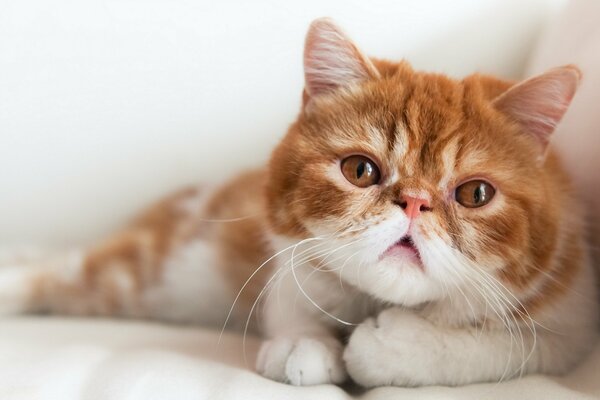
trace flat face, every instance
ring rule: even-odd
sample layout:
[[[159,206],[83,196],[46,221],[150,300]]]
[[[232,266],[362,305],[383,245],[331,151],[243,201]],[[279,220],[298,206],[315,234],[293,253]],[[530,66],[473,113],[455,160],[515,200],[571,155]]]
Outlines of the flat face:
[[[384,76],[318,97],[307,107],[274,154],[271,164],[269,188],[271,218],[278,233],[293,240],[311,239],[314,250],[329,255],[320,267],[337,272],[341,279],[382,300],[411,305],[443,297],[449,288],[465,286],[471,280],[483,281],[492,275],[516,287],[522,287],[539,272],[523,267],[531,263],[544,266],[555,244],[556,206],[545,198],[548,190],[547,165],[538,164],[537,144],[494,108],[490,100],[504,83],[475,75],[459,82],[440,75],[416,73],[405,63],[392,66],[386,63]]]

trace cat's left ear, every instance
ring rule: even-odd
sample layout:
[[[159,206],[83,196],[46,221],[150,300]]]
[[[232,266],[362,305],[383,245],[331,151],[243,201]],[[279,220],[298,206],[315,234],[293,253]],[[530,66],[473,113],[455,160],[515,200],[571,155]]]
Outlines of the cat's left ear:
[[[524,131],[534,136],[540,145],[541,152],[540,159],[544,158],[546,148],[557,125],[561,120],[568,108],[579,84],[582,75],[579,69],[572,65],[568,65],[552,69],[542,74],[526,80],[512,87],[495,99],[494,104],[495,108],[507,115],[521,126]]]

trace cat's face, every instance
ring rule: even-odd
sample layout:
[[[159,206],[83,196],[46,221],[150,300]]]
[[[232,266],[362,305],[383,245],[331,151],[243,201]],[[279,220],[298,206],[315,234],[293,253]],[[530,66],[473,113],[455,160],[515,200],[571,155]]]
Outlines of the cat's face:
[[[337,274],[339,278],[382,300],[409,305],[442,298],[450,291],[492,274],[517,287],[537,273],[525,266],[545,263],[556,244],[559,204],[553,199],[547,174],[556,173],[552,161],[543,160],[547,137],[540,117],[524,121],[509,116],[516,104],[520,113],[531,110],[517,102],[536,87],[506,91],[511,85],[494,79],[477,76],[458,81],[434,74],[415,73],[406,63],[394,64],[368,61],[339,31],[332,37],[332,25],[314,26],[307,41],[307,86],[302,113],[274,154],[270,166],[269,199],[272,224],[276,232],[294,242],[305,241],[297,247],[296,266],[314,255],[318,256],[318,267]],[[559,119],[555,109],[547,106],[543,117]],[[524,127],[539,130],[531,134],[523,134]]]

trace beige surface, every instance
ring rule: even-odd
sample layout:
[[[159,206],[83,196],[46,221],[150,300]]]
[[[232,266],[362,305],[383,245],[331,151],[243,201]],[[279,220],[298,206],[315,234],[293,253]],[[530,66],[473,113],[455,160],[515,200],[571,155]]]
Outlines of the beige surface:
[[[532,376],[499,384],[474,385],[458,388],[433,387],[416,389],[382,388],[352,396],[341,389],[330,385],[314,387],[293,387],[264,379],[245,366],[242,348],[242,336],[227,333],[218,345],[219,332],[199,328],[167,326],[142,322],[29,317],[0,320],[0,399],[56,400],[84,399],[155,400],[176,399],[296,399],[300,400],[313,399],[334,400],[358,397],[362,399],[559,399],[570,400],[600,398],[600,345],[587,362],[567,377],[559,378]],[[258,344],[257,339],[249,338],[246,344],[246,353],[249,366],[253,364]]]

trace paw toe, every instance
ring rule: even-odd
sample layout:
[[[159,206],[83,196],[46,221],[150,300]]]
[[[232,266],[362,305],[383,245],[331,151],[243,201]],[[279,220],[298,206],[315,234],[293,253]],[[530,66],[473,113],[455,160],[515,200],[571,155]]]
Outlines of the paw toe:
[[[341,383],[345,378],[345,371],[341,359],[341,346],[328,345],[318,340],[312,339],[301,339],[297,344],[287,360],[286,369],[286,374],[291,384],[298,385],[313,385],[329,383]]]
[[[296,385],[301,386],[343,382],[346,378],[345,368],[342,359],[342,345],[334,340],[306,338],[296,339],[279,338],[263,343],[257,361],[257,369],[262,375],[271,379]]]

